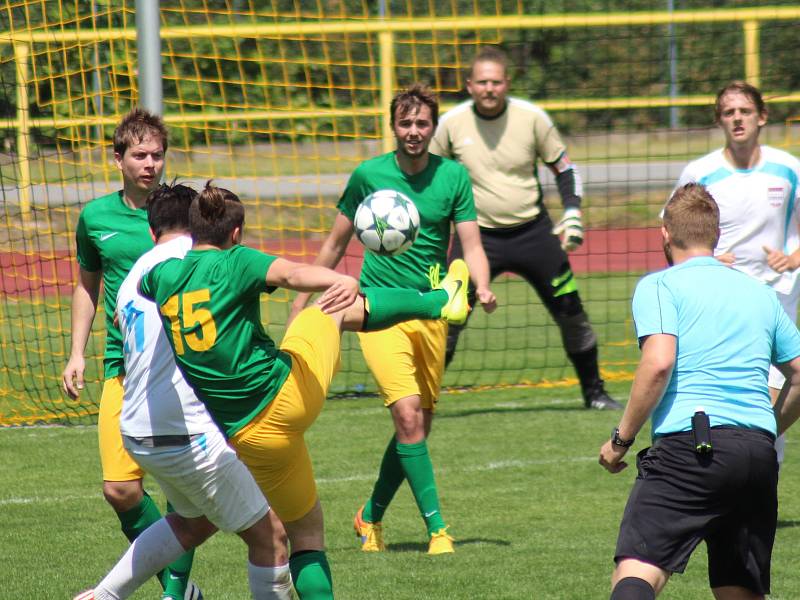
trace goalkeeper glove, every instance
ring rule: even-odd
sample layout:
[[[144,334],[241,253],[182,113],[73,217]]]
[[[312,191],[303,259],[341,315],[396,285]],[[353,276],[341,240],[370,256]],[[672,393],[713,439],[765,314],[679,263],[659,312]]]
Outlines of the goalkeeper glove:
[[[553,233],[561,238],[561,246],[566,251],[572,251],[578,248],[583,242],[583,227],[581,219],[582,214],[580,210],[576,208],[569,208],[564,211],[563,215],[553,230]]]

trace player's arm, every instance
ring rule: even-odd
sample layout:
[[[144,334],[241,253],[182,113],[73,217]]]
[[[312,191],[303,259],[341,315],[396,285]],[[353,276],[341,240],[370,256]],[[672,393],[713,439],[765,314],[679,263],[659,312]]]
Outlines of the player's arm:
[[[670,334],[652,334],[642,340],[642,355],[633,380],[630,397],[618,426],[619,436],[622,440],[633,440],[639,432],[661,399],[670,380],[676,358],[677,338]],[[628,465],[622,460],[628,449],[613,443],[610,439],[601,447],[599,463],[611,473],[617,473]]]
[[[556,162],[547,164],[555,179],[564,210],[562,217],[553,229],[553,233],[562,238],[562,246],[565,251],[571,251],[576,249],[583,243],[584,233],[582,221],[581,202],[583,193],[580,175],[575,165],[564,151]]]
[[[356,279],[347,275],[338,273],[326,267],[295,262],[284,259],[278,258],[270,266],[266,275],[266,282],[268,286],[275,286],[298,291],[304,293],[325,291],[319,302],[323,312],[332,313],[341,310],[353,304],[359,295],[359,285]]]
[[[496,307],[496,298],[490,287],[490,270],[488,260],[482,245],[479,228],[476,221],[462,221],[455,224],[456,233],[459,237],[464,253],[464,259],[469,269],[472,281],[476,288],[477,297],[486,312],[493,312]]]
[[[797,357],[789,362],[777,365],[778,368],[786,378],[784,385],[779,395],[775,405],[775,411],[778,431],[778,435],[783,434],[800,416],[800,357]]]
[[[91,331],[93,320],[96,313],[102,275],[102,271],[88,271],[80,267],[77,283],[73,291],[71,313],[71,347],[68,362],[62,374],[62,388],[71,398],[77,398],[84,385],[84,378],[85,364],[84,353]]]
[[[336,217],[330,233],[323,243],[313,265],[334,269],[338,265],[345,253],[350,240],[353,234],[353,224],[350,219],[340,212]],[[289,317],[289,323],[307,304],[311,295],[312,290],[305,292],[301,291],[296,297],[292,304]]]

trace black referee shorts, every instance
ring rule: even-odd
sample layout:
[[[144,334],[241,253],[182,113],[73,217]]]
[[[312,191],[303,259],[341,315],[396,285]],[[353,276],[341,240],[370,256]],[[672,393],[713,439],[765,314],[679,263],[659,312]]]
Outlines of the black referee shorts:
[[[632,558],[655,565],[669,572],[683,572],[693,551],[702,539],[707,543],[709,582],[711,587],[742,586],[758,594],[769,594],[771,555],[777,523],[777,490],[778,468],[773,436],[762,430],[715,426],[712,430],[713,453],[699,456],[695,451],[691,431],[658,438],[653,447],[640,451],[637,457],[638,474],[623,515],[614,560]]]

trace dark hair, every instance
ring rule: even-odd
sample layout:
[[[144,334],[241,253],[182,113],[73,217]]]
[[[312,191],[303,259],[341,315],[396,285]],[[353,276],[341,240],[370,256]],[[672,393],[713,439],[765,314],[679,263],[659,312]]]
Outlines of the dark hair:
[[[146,202],[149,224],[157,240],[166,232],[190,231],[189,216],[190,207],[197,194],[194,189],[186,185],[173,183],[171,184],[162,184],[148,195]]]
[[[761,93],[758,88],[744,81],[738,80],[730,83],[721,89],[717,94],[715,104],[715,120],[718,122],[721,116],[722,106],[722,98],[729,93],[741,93],[750,99],[755,105],[759,115],[766,115],[768,112]]]
[[[491,46],[487,46],[480,49],[476,54],[470,64],[468,78],[471,78],[476,64],[482,62],[490,62],[498,64],[502,66],[506,76],[508,75],[509,61],[507,54],[504,51],[497,47]]]
[[[215,187],[209,179],[202,191],[198,194],[191,206],[189,214],[190,230],[194,244],[200,243],[221,246],[226,244],[235,228],[244,226],[244,207],[237,195],[227,189]]]
[[[152,113],[145,109],[137,107],[124,116],[114,131],[113,142],[114,152],[122,156],[129,147],[141,143],[145,138],[150,137],[160,140],[165,153],[168,147],[168,133],[165,125],[161,117]]]
[[[393,99],[390,106],[391,115],[390,120],[391,125],[394,126],[396,119],[404,117],[413,110],[425,105],[429,107],[431,112],[432,123],[434,127],[438,124],[439,105],[436,97],[427,86],[421,83],[416,83],[405,90],[397,94]]]
[[[676,190],[665,206],[663,218],[663,224],[670,236],[670,245],[684,250],[693,247],[701,247],[713,250],[716,246],[719,238],[719,210],[716,202],[704,186],[692,182]]]

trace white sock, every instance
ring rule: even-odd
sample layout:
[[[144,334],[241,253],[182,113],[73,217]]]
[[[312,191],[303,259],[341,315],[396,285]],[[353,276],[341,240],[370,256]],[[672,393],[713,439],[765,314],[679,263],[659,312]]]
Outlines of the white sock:
[[[292,585],[290,571],[288,563],[275,567],[266,567],[256,566],[248,562],[248,578],[253,600],[291,600],[292,596]]]
[[[128,598],[145,582],[170,564],[186,551],[176,537],[166,519],[162,518],[142,532],[132,543],[127,551],[95,589],[95,596],[98,600],[107,598],[115,600]]]

